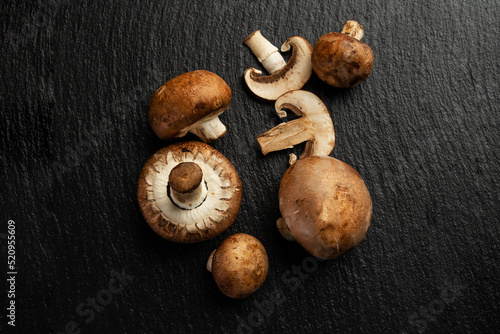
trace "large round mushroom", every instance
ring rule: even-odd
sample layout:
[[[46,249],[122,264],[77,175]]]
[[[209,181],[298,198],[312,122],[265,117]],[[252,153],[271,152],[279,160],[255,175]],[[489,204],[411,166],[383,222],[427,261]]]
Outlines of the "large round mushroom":
[[[335,158],[324,156],[310,156],[300,159],[289,167],[282,178],[279,191],[279,205],[283,220],[278,221],[278,226],[283,233],[283,229],[287,230],[284,236],[290,239],[294,239],[313,256],[324,259],[330,259],[337,258],[356,246],[366,238],[372,215],[372,203],[367,187],[358,173],[347,164]],[[285,226],[279,226],[284,221]],[[291,237],[287,237],[288,232]]]
[[[155,93],[150,102],[149,111],[149,121],[153,130],[158,137],[165,140],[185,136],[189,131],[207,143],[222,137],[226,132],[226,127],[220,120],[218,116],[228,108],[232,98],[231,89],[223,79],[214,73],[204,70],[198,70],[184,73],[173,78],[161,86]]]
[[[241,204],[241,182],[237,172],[231,162],[219,152],[210,146],[201,142],[190,141],[171,145],[164,148],[155,153],[146,163],[140,175],[137,195],[140,208],[144,217],[150,226],[157,234],[170,241],[185,243],[191,243],[206,240],[214,237],[226,230],[235,220]]]

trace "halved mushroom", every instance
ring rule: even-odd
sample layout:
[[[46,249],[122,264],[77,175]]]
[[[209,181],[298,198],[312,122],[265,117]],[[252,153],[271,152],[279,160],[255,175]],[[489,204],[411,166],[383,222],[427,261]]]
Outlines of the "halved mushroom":
[[[282,217],[277,221],[278,227],[283,236],[289,240],[295,240],[313,256],[324,259],[330,259],[337,258],[356,246],[365,239],[372,216],[372,203],[367,187],[358,173],[347,164],[335,158],[322,156],[311,156],[306,158],[302,158],[289,167],[282,178],[279,191],[279,204]]]
[[[250,90],[257,96],[265,100],[275,100],[281,95],[289,91],[300,89],[306,84],[312,73],[311,53],[312,49],[311,45],[303,38],[299,36],[294,36],[286,40],[281,49],[282,52],[286,52],[292,49],[292,55],[287,63],[283,58],[277,48],[273,45],[257,30],[251,34],[244,40],[244,44],[248,46],[269,73],[269,76],[261,76],[262,72],[254,68],[247,69],[244,74],[244,80]]]
[[[260,145],[264,156],[270,152],[286,149],[303,142],[307,142],[301,158],[313,155],[321,155],[328,156],[334,148],[335,142],[335,137],[333,124],[329,113],[326,107],[320,99],[312,93],[301,90],[286,92],[278,98],[275,103],[275,109],[279,117],[282,118],[287,116],[285,109],[289,109],[297,115],[301,117],[287,123],[283,123],[275,127],[263,134],[257,136],[257,140]]]
[[[156,91],[150,102],[149,111],[149,121],[153,130],[158,137],[165,140],[184,136],[189,132],[193,133],[206,143],[213,141],[223,136],[226,132],[226,127],[220,120],[218,116],[228,109],[232,96],[231,89],[223,79],[214,73],[203,70],[198,70],[185,73],[175,77],[164,84]]]
[[[239,233],[226,238],[217,249],[212,252],[207,263],[207,269],[211,272],[216,283],[222,293],[231,298],[245,298],[252,294],[259,289],[267,277],[268,271],[268,257],[264,247],[260,241],[253,236],[243,233]]]
[[[168,146],[155,153],[144,166],[139,179],[137,196],[140,208],[144,217],[152,229],[159,235],[168,240],[177,242],[188,243],[196,242],[212,238],[224,231],[234,222],[241,204],[241,182],[237,172],[229,160],[216,150],[210,146],[201,142],[191,141]]]
[[[320,37],[313,47],[312,56],[312,64],[314,71],[321,80],[332,86],[342,88],[348,88],[357,85],[366,79],[371,72],[373,67],[374,58],[372,50],[369,46],[360,41],[364,35],[364,31],[361,25],[357,21],[350,20],[345,22],[341,33],[335,32],[328,33]]]

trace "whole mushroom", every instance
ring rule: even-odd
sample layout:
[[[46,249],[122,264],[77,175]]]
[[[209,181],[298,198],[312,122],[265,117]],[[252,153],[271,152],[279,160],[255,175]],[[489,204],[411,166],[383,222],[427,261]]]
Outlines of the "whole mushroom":
[[[279,190],[279,206],[283,218],[278,220],[277,224],[280,231],[285,238],[296,241],[313,256],[323,259],[330,259],[337,258],[356,246],[365,239],[372,216],[372,203],[367,187],[358,173],[346,163],[332,157],[320,156],[312,156],[300,159],[289,167],[282,178]]]
[[[276,47],[272,44],[257,29],[244,40],[244,44],[249,47],[262,65],[268,71],[269,75],[264,76],[261,71],[254,68],[247,69],[244,74],[244,80],[247,86],[253,94],[262,99],[270,101],[276,100],[279,96],[289,91],[302,88],[307,82],[312,74],[311,54],[312,48],[308,41],[299,36],[295,36],[288,38],[281,47],[281,52],[286,52],[291,49],[292,53],[287,63]]]
[[[200,142],[191,141],[170,145],[156,152],[146,163],[139,178],[137,195],[138,201],[142,214],[149,225],[157,234],[170,241],[185,243],[198,242],[212,238],[226,230],[234,221],[238,213],[241,202],[241,182],[237,172],[229,160],[216,150],[207,144]]]
[[[226,128],[218,116],[228,109],[232,96],[231,89],[223,79],[214,73],[203,70],[198,70],[184,73],[173,78],[161,86],[152,97],[149,108],[149,121],[153,130],[158,137],[164,140],[185,136],[189,132],[193,133],[206,143],[213,141],[223,136],[226,132]]]
[[[244,298],[249,296],[259,289],[265,280],[268,273],[268,259],[266,251],[261,242],[253,236],[243,233],[238,233],[227,238],[220,244],[218,248],[211,253],[207,263],[207,269],[211,272],[216,283],[222,293],[231,298]]]
[[[356,21],[350,20],[345,22],[341,33],[335,32],[328,33],[320,37],[313,47],[312,54],[312,66],[314,71],[321,80],[332,86],[340,88],[347,88],[352,87],[360,83],[366,79],[372,71],[374,59],[373,53],[371,48],[361,41],[364,31],[361,25]]]

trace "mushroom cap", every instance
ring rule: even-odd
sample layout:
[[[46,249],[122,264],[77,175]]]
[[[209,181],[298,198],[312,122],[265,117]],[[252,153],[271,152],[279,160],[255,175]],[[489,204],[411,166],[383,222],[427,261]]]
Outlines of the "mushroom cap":
[[[261,242],[253,236],[243,233],[238,233],[227,238],[222,242],[213,255],[212,264],[212,273],[215,281],[222,293],[231,298],[244,298],[254,293],[262,285],[266,278],[268,271],[268,257],[265,249]]]
[[[197,70],[195,71],[187,72],[177,76],[168,81],[157,90],[150,101],[149,112],[149,121],[153,130],[158,137],[165,140],[184,136],[187,132],[198,124],[218,116],[228,108],[232,98],[231,89],[223,79],[214,73],[204,70]]]
[[[374,58],[372,50],[368,45],[344,33],[330,32],[320,37],[313,47],[312,54],[312,67],[319,78],[326,83],[332,86],[340,88],[347,88],[352,87],[360,83],[366,79],[372,70],[373,66]]]
[[[299,160],[288,168],[281,181],[279,192],[279,204],[281,213],[292,235],[298,243],[314,256],[323,259],[332,259],[341,256],[365,239],[372,215],[372,203],[367,187],[358,173],[346,163],[331,157],[321,156],[310,156]]]
[[[145,219],[153,230],[165,239],[176,242],[189,243],[197,242],[213,238],[228,228],[234,221],[239,211],[241,200],[241,182],[237,172],[231,162],[219,152],[210,146],[201,142],[191,141],[171,145],[159,150],[148,160],[143,168],[139,178],[137,195],[140,208]],[[169,176],[172,169],[182,162],[195,162],[203,172],[203,181],[206,186],[206,199],[198,207],[188,210],[178,207],[172,200],[169,194]]]

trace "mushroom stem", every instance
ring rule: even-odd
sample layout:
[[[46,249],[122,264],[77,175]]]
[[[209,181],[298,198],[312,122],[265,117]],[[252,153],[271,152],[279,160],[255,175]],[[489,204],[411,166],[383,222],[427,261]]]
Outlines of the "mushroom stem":
[[[292,235],[283,217],[280,217],[276,222],[277,227],[281,235],[287,240],[291,241],[295,241],[295,239]]]
[[[182,162],[172,169],[169,176],[170,196],[175,205],[182,209],[190,210],[195,208],[202,204],[207,195],[207,189],[203,180],[203,174],[201,168],[196,163],[190,162]]]
[[[286,62],[279,52],[277,47],[276,47],[271,43],[261,34],[260,30],[256,30],[245,39],[243,43],[248,46],[266,70],[271,74],[285,67]]]
[[[218,249],[214,249],[211,253],[207,261],[207,263],[206,267],[209,272],[212,272],[213,266],[213,262],[214,256],[217,250]]]
[[[215,117],[211,119],[198,124],[194,127],[188,131],[192,133],[199,137],[203,142],[208,143],[213,141],[223,136],[227,131],[226,126],[220,121],[219,117]]]
[[[341,33],[347,34],[356,39],[360,41],[363,38],[364,34],[364,30],[362,26],[357,21],[351,20],[349,20],[344,23]]]
[[[301,143],[312,139],[312,135],[308,130],[304,123],[299,118],[298,120],[294,120],[287,123],[282,123],[263,134],[257,137],[259,144],[264,155],[266,155],[271,152],[290,148]]]

